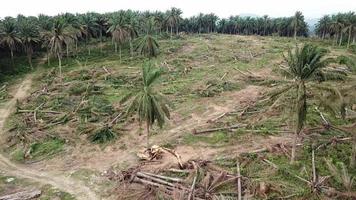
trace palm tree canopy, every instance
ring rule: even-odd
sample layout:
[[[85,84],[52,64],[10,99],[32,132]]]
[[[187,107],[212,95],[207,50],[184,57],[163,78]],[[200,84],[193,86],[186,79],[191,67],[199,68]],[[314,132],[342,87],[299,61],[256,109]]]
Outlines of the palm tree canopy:
[[[327,53],[327,50],[310,44],[305,44],[300,48],[296,47],[293,53],[290,49],[288,52],[288,55],[284,57],[289,67],[285,71],[289,75],[300,81],[315,80],[323,81],[327,78],[331,79],[333,78],[340,79],[344,74],[341,72],[334,71],[326,68],[329,63],[336,61],[330,58],[324,58]]]
[[[140,124],[144,121],[150,126],[152,126],[156,121],[160,128],[164,125],[166,118],[170,118],[170,114],[168,105],[168,101],[158,92],[154,90],[154,85],[158,80],[162,73],[160,69],[155,68],[150,62],[145,63],[142,69],[142,84],[140,87],[140,89],[133,98],[128,108],[127,114],[131,114],[136,111]]]
[[[16,21],[15,19],[10,17],[6,17],[2,22],[0,28],[0,45],[6,46],[11,50],[15,50],[17,45],[20,44],[21,44],[21,39],[19,35],[19,31],[17,29],[16,25]]]
[[[112,35],[112,41],[119,44],[123,44],[127,40],[130,33],[129,34],[128,28],[128,24],[127,20],[124,15],[124,13],[120,12],[113,16],[109,21],[110,27],[109,27],[107,32],[110,32]]]
[[[154,30],[153,29],[154,25],[155,27],[155,19],[152,17],[147,21],[145,26],[146,32],[147,33],[139,38],[137,43],[136,50],[137,51],[142,55],[146,56],[150,58],[152,57],[156,57],[159,53],[159,45],[156,39],[152,34]]]

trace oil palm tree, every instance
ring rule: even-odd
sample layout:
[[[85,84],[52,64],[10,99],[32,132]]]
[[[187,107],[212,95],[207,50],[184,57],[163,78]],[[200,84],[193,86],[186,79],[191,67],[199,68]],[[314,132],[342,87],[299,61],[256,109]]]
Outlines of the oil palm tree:
[[[146,125],[147,141],[147,148],[149,148],[149,143],[150,129],[156,122],[160,128],[164,125],[167,118],[170,119],[169,105],[167,99],[164,98],[164,96],[155,90],[154,85],[158,80],[161,75],[162,70],[155,68],[149,61],[143,65],[142,72],[142,83],[139,90],[131,93],[136,95],[128,95],[129,103],[127,111],[128,115],[136,114],[138,118],[140,124],[145,123]]]
[[[59,75],[62,79],[62,67],[61,63],[62,53],[62,49],[66,44],[72,36],[72,34],[68,27],[63,19],[58,19],[54,22],[53,29],[50,31],[46,32],[42,35],[45,40],[45,44],[49,47],[51,53],[57,57],[58,61],[59,73]]]
[[[122,58],[122,54],[121,50],[122,46],[128,39],[130,37],[127,25],[127,21],[124,15],[124,13],[119,13],[115,15],[109,20],[109,22],[110,26],[108,30],[108,32],[110,32],[112,36],[112,42],[114,43],[115,47],[115,53],[117,53],[117,46],[119,46],[119,49],[120,63]]]
[[[281,69],[287,77],[292,78],[288,81],[281,81],[282,86],[272,92],[270,96],[273,102],[273,107],[279,103],[289,103],[288,107],[291,100],[295,100],[295,104],[294,108],[296,115],[295,138],[292,149],[291,162],[295,160],[296,143],[305,123],[307,112],[307,99],[309,95],[306,93],[313,93],[313,95],[317,95],[320,90],[331,91],[336,92],[337,89],[329,85],[325,88],[322,84],[322,82],[332,79],[344,79],[346,75],[342,72],[341,72],[327,68],[329,63],[333,62],[333,59],[329,58],[325,58],[327,51],[324,49],[319,48],[310,44],[305,44],[304,46],[295,48],[293,53],[290,49],[287,56],[285,56],[285,60],[288,66]]]
[[[80,16],[80,26],[81,26],[80,30],[82,30],[82,37],[86,38],[85,39],[85,44],[87,48],[89,56],[91,53],[91,49],[89,45],[89,41],[92,37],[97,35],[98,31],[98,26],[92,13],[87,13]]]
[[[29,19],[25,19],[27,20],[22,21],[19,24],[19,30],[22,43],[24,50],[26,53],[29,64],[31,69],[33,69],[32,58],[33,53],[33,49],[34,45],[40,42],[38,26],[34,22]]]
[[[100,46],[100,50],[101,54],[103,52],[103,48],[102,48],[103,46],[102,41],[103,43],[103,33],[105,33],[108,23],[108,19],[103,15],[99,14],[95,14],[95,22],[97,25],[99,34]]]
[[[48,67],[50,64],[50,53],[49,46],[46,44],[47,38],[45,38],[46,34],[47,33],[51,31],[53,27],[54,22],[52,17],[46,15],[40,14],[38,17],[38,22],[40,30],[40,37],[42,41],[42,46],[47,49],[46,50],[47,59]]]
[[[138,38],[137,46],[136,49],[139,53],[140,54],[149,58],[156,57],[159,53],[159,45],[157,41],[153,35],[152,35],[155,22],[154,18],[153,17],[147,21],[146,24],[145,29],[146,34]]]
[[[138,38],[138,31],[139,27],[138,26],[138,22],[133,13],[128,13],[128,20],[126,27],[128,35],[128,37],[130,48],[130,54],[132,58],[133,56],[133,50],[134,52],[133,45],[133,41],[137,36]]]
[[[1,26],[0,27],[0,45],[7,47],[9,49],[11,58],[12,65],[14,66],[14,52],[18,45],[22,44],[20,43],[22,42],[17,29],[16,26],[15,19],[14,19],[10,17],[6,17],[2,22]]]
[[[294,38],[296,41],[297,33],[300,27],[304,20],[304,15],[303,17],[302,12],[298,11],[297,11],[294,16],[292,21],[291,26],[293,27],[294,31]]]

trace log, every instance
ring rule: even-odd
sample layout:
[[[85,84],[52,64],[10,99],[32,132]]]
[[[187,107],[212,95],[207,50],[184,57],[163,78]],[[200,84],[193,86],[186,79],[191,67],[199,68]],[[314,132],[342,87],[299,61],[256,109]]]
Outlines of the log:
[[[0,200],[28,200],[36,198],[40,196],[41,194],[41,190],[34,189],[34,190],[23,191],[12,194],[7,195],[3,196],[0,197]]]
[[[241,179],[240,166],[238,160],[237,162],[237,177],[238,175],[237,182],[238,197],[238,200],[241,200]]]
[[[212,132],[225,130],[229,130],[239,128],[245,127],[247,125],[241,124],[235,124],[237,125],[233,125],[228,127],[215,128],[209,129],[198,131],[194,129],[193,132],[193,134],[197,135],[198,134],[210,133]]]
[[[140,172],[143,174],[147,174],[145,175],[151,176],[157,178],[163,179],[167,181],[180,182],[184,182],[183,179],[179,178],[170,177],[159,175],[146,172]]]
[[[21,113],[31,113],[36,112],[43,113],[58,114],[63,114],[63,112],[54,111],[50,110],[19,110],[16,112]]]
[[[137,172],[136,176],[137,175],[139,177],[151,180],[155,182],[156,183],[162,184],[166,186],[175,187],[174,184],[170,183],[159,178],[154,177],[150,175],[145,174],[141,172]]]
[[[194,178],[192,185],[190,189],[190,194],[189,192],[188,200],[193,200],[194,195],[194,191],[197,178],[198,174],[196,174],[196,176]]]

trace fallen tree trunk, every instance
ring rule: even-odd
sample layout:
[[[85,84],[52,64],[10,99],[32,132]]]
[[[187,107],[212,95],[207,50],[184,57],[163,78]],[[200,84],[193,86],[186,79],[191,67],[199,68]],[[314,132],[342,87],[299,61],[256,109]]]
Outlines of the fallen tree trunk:
[[[214,128],[210,129],[202,130],[199,131],[195,129],[193,130],[193,134],[197,135],[198,134],[210,133],[212,132],[226,130],[230,130],[238,128],[242,128],[246,126],[247,125],[241,124],[237,124],[235,125],[234,125],[227,127]]]
[[[7,195],[3,196],[0,197],[0,200],[28,200],[36,198],[40,196],[41,195],[41,191],[39,190],[30,190],[28,191],[23,191],[12,194]]]

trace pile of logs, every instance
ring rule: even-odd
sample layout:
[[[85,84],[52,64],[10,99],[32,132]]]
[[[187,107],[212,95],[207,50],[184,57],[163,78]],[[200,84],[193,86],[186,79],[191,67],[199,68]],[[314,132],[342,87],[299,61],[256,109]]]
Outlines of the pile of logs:
[[[155,190],[154,194],[158,193],[168,198],[189,199],[189,200],[194,199],[200,200],[205,199],[213,199],[214,196],[219,196],[224,194],[224,197],[237,199],[241,199],[242,187],[242,182],[243,178],[240,174],[240,166],[237,162],[237,174],[234,174],[227,171],[214,165],[210,161],[198,160],[191,160],[183,164],[183,169],[169,168],[171,169],[164,169],[159,173],[155,173],[143,171],[139,168],[131,169],[127,171],[121,172],[121,176],[114,173],[110,173],[109,179],[114,179],[112,177],[117,177],[119,182],[124,184],[127,192],[127,183],[131,186],[134,184],[138,184],[144,187],[148,192],[141,192],[140,199],[149,199],[149,191]],[[126,194],[121,197],[125,199]],[[131,194],[127,194],[128,197]]]

